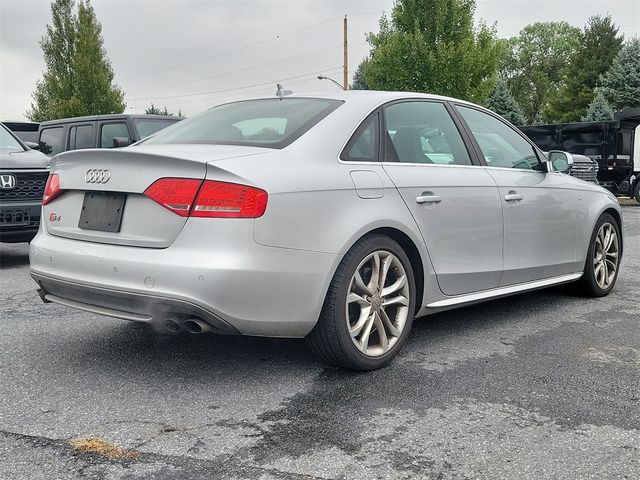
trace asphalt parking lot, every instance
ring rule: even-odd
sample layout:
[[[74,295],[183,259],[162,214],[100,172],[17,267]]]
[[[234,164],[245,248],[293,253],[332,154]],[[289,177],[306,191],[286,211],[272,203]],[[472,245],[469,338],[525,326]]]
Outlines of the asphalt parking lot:
[[[0,479],[48,479],[95,478],[105,479],[296,478],[511,478],[640,479],[640,207],[624,206],[625,252],[618,283],[610,297],[586,300],[557,288],[505,299],[418,320],[406,348],[389,368],[358,375],[317,364],[302,341],[194,335],[159,337],[143,326],[75,311],[61,306],[42,304],[28,275],[27,245],[0,245],[1,278],[0,367]],[[75,451],[69,441],[93,436],[126,449],[114,457]]]

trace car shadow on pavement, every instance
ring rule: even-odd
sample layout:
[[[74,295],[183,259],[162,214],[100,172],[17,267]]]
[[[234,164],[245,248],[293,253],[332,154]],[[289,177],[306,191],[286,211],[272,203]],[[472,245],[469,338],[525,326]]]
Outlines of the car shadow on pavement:
[[[29,264],[29,247],[27,243],[22,243],[18,244],[0,244],[1,247],[0,252],[0,269],[9,269],[23,267]]]
[[[72,337],[62,337],[48,346],[50,354],[60,355],[67,366],[78,373],[82,371],[101,372],[141,380],[152,377],[169,385],[177,381],[182,382],[187,378],[191,381],[214,382],[218,385],[233,382],[239,375],[245,380],[259,380],[270,377],[331,370],[340,377],[356,374],[322,364],[310,352],[303,339],[282,339],[205,334],[195,335],[186,333],[159,335],[148,325],[125,322],[114,324],[112,320],[96,325],[95,318],[84,320],[85,326]],[[552,295],[558,298],[565,296],[558,290],[531,293],[525,297],[514,297],[425,317],[416,321],[407,346],[400,354],[399,360],[416,352],[429,352],[434,345],[441,342],[458,344],[458,339],[471,337],[480,342],[500,331],[503,324],[513,324],[518,312],[535,309],[554,309],[549,305],[545,305],[545,298]],[[464,341],[460,340],[460,347],[464,349]]]

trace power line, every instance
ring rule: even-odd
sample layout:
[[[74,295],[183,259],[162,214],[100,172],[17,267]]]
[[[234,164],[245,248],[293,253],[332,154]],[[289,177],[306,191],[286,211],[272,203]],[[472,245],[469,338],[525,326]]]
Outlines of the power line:
[[[283,62],[316,54],[342,47],[342,45],[336,45],[334,46],[325,48],[310,52],[261,64],[230,71],[216,74],[187,81],[147,90],[141,91],[131,94],[132,95],[138,95],[179,86],[220,77],[250,70]]]
[[[177,105],[182,106],[186,104],[197,102],[207,102],[241,95],[245,95],[264,91],[266,86],[274,84],[276,82],[270,82],[257,88],[249,88],[246,90],[229,93],[222,95],[214,95],[209,97],[166,103],[161,103],[165,106],[170,106]],[[312,77],[301,80],[287,82],[287,86],[296,85],[313,81],[317,82],[317,72],[306,75]],[[323,70],[323,73],[329,73],[342,70],[342,67],[334,67],[336,68]]]
[[[234,49],[217,53],[213,55],[196,60],[166,67],[142,74],[126,77],[119,81],[124,81],[147,76],[191,65],[229,54],[239,52],[250,48],[268,43],[275,40],[293,35],[334,21],[338,19],[342,19],[342,15],[314,24],[280,35],[278,35]]]
[[[283,81],[296,79],[311,75],[316,75],[324,72],[330,70],[332,71],[338,68],[343,68],[341,67],[331,67],[324,69],[295,76],[283,78],[279,78],[270,81],[226,89],[209,91],[178,95],[147,97],[129,98],[128,101],[153,100],[175,98],[179,98],[197,96],[213,94],[245,89],[264,85],[275,84]]]

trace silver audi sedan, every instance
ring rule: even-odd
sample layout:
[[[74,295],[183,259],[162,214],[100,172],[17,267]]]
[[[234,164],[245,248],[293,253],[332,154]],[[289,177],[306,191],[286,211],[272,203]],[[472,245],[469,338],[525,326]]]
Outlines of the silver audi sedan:
[[[604,296],[616,283],[623,247],[620,209],[615,198],[602,188],[566,175],[573,158],[566,152],[553,151],[545,155],[514,127],[493,112],[463,101],[424,94],[362,91],[326,95],[286,96],[225,103],[170,127],[125,149],[70,151],[53,158],[43,203],[43,222],[30,250],[31,272],[43,300],[108,316],[160,325],[167,330],[282,337],[306,337],[311,348],[323,361],[358,370],[376,369],[388,363],[404,345],[415,317],[558,284],[571,283],[586,296]]]

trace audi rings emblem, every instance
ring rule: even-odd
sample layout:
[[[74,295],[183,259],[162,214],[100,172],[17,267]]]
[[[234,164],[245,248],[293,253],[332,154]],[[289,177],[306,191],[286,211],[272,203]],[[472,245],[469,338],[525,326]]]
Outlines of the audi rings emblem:
[[[99,183],[104,184],[108,182],[111,176],[111,171],[107,169],[88,169],[85,175],[85,183]]]

